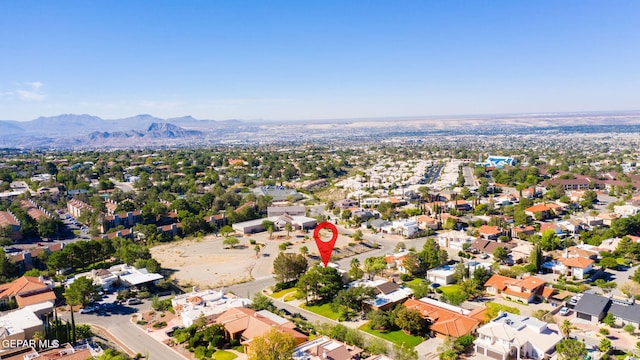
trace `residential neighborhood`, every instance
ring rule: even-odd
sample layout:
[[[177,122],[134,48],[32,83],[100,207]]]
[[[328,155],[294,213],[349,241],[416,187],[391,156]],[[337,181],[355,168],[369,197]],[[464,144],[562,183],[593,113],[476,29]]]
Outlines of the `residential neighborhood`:
[[[347,168],[360,168],[357,157],[348,152],[323,155],[334,162],[331,172],[341,180],[306,184],[299,164],[289,169],[287,185],[268,185],[275,173],[245,161],[192,162],[189,176],[184,163],[168,166],[162,153],[129,156],[129,166],[114,170],[117,162],[49,160],[46,167],[56,173],[30,179],[24,192],[7,191],[0,216],[6,245],[2,305],[9,312],[0,317],[7,340],[59,335],[49,329],[72,323],[98,321],[105,315],[128,317],[133,327],[180,357],[210,358],[226,352],[241,359],[261,349],[252,346],[273,335],[294,339],[290,351],[295,359],[319,358],[350,359],[394,358],[405,352],[420,358],[527,359],[563,358],[566,346],[577,346],[595,357],[621,353],[635,355],[639,321],[635,297],[640,295],[640,272],[638,268],[640,225],[633,187],[621,188],[605,180],[592,180],[589,188],[567,181],[569,172],[550,172],[547,164],[533,165],[521,158],[488,157],[487,163],[447,158],[399,161],[382,157],[351,177]],[[323,267],[314,238],[315,227],[328,221],[338,228],[330,266]],[[71,189],[57,179],[66,171],[91,174],[99,167],[108,173],[97,179],[87,178],[85,188]],[[191,175],[199,185],[185,194],[175,194],[161,182],[171,178],[175,188]],[[28,167],[44,168],[37,159],[12,166],[6,157],[2,171],[17,173]],[[60,344],[73,343],[73,334],[67,331]],[[57,187],[56,197],[38,189]],[[215,174],[226,182],[206,183]],[[127,355],[129,349],[112,345],[113,349]],[[340,166],[339,155],[354,163]],[[90,349],[110,348],[106,343]],[[616,178],[610,171],[603,178]]]

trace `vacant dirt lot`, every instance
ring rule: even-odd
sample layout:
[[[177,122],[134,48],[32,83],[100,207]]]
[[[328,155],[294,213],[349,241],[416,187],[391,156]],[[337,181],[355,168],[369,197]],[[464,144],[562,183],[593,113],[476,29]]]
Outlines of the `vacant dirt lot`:
[[[197,286],[201,288],[216,288],[249,281],[264,277],[271,276],[273,260],[280,251],[278,247],[281,243],[288,241],[292,244],[286,252],[299,253],[301,247],[306,246],[310,255],[319,255],[312,233],[291,232],[288,237],[286,231],[274,232],[271,241],[267,232],[243,236],[236,236],[241,243],[232,249],[223,247],[223,237],[210,235],[194,240],[185,240],[173,243],[151,247],[151,254],[163,267],[175,271],[171,277],[183,286]],[[341,234],[335,244],[335,248],[345,248],[348,243],[354,241]],[[262,245],[260,254],[256,257],[255,246],[250,244],[250,239],[254,239],[257,243]],[[353,255],[354,249],[334,252],[340,257]],[[330,238],[331,234],[328,230],[321,233],[323,239]],[[361,245],[356,252],[366,251]],[[303,238],[309,236],[308,241]]]
[[[159,261],[163,268],[174,270],[172,277],[182,285],[196,285],[202,288],[215,288],[251,280],[251,270],[256,261],[254,246],[249,244],[248,238],[239,238],[240,244],[233,249],[223,249],[223,238],[210,235],[197,240],[187,240],[153,247],[150,252],[154,258]]]

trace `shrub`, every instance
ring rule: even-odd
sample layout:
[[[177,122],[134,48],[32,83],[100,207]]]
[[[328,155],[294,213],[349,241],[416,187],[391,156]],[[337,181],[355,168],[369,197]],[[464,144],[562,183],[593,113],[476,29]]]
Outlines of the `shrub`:
[[[401,274],[400,277],[401,280],[405,282],[412,280],[412,276],[409,274]]]
[[[249,242],[251,245],[255,245],[257,243],[255,239],[250,239]]]
[[[147,324],[147,321],[144,320],[140,320],[136,322],[137,325],[141,325],[142,326]]]
[[[600,328],[599,333],[606,336],[609,335],[610,331],[608,329],[604,328]]]
[[[625,331],[631,334],[633,334],[633,333],[635,329],[635,327],[631,324],[627,324],[623,327],[624,331]]]
[[[154,324],[153,323],[153,327],[158,329],[161,328],[166,327],[167,325],[167,323],[163,321],[159,322],[158,322]]]

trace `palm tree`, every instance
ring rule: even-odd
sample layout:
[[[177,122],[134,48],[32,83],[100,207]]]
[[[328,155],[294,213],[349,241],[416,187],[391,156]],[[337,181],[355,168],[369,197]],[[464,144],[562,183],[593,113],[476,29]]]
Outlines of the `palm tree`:
[[[293,229],[293,227],[291,223],[287,222],[285,225],[285,229],[287,232],[287,238],[289,238],[290,233]]]
[[[559,327],[562,334],[565,339],[569,337],[570,335],[571,330],[575,329],[574,328],[570,321],[565,319]]]

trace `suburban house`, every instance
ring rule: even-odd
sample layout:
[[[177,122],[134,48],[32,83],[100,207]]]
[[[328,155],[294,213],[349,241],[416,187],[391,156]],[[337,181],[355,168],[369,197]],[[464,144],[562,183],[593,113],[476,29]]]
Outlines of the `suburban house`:
[[[373,310],[386,310],[394,307],[398,304],[403,302],[413,295],[413,290],[409,288],[401,286],[394,282],[384,279],[378,279],[376,280],[360,280],[349,284],[348,287],[357,286],[362,286],[373,287],[376,291],[376,297],[372,300],[365,301],[365,304]]]
[[[464,249],[465,245],[470,246],[477,239],[474,237],[469,235],[464,231],[448,231],[446,232],[441,232],[436,236],[436,240],[441,248],[447,248],[458,251],[462,251]]]
[[[387,269],[395,269],[399,272],[403,274],[408,272],[404,266],[404,262],[405,256],[411,252],[405,250],[400,252],[388,255],[385,256],[385,260],[387,264]]]
[[[601,321],[609,312],[613,315],[617,325],[622,326],[630,324],[637,328],[640,326],[640,308],[632,301],[627,301],[603,296],[592,293],[584,293],[574,308],[577,318],[588,320],[595,323]]]
[[[28,306],[23,308],[3,314],[0,318],[0,338],[3,344],[5,340],[31,340],[36,332],[43,332],[43,320]],[[0,351],[6,346],[0,344]],[[1,358],[5,358],[4,353]],[[53,304],[50,305],[53,309]]]
[[[14,281],[0,285],[0,304],[7,304],[12,301],[15,301],[19,308],[25,306],[48,302],[55,302],[56,296],[53,290],[53,283],[50,281],[46,281],[41,277],[22,276]]]
[[[503,360],[512,359],[540,359],[551,358],[555,351],[555,346],[563,338],[556,324],[544,322],[531,317],[515,315],[510,313],[502,312],[492,321],[478,329],[478,337],[474,342],[474,352],[490,358]]]
[[[440,220],[425,215],[421,215],[416,218],[416,222],[417,222],[419,228],[423,230],[431,229],[434,230],[439,230],[441,226],[441,224]]]
[[[632,216],[638,214],[640,211],[640,207],[634,205],[626,204],[624,205],[614,206],[614,213],[615,213],[623,217]]]
[[[441,285],[447,285],[455,283],[456,279],[454,278],[455,270],[455,266],[446,264],[439,267],[431,269],[427,271],[426,278],[429,282],[434,283]]]
[[[520,226],[512,228],[511,235],[512,237],[516,238],[523,239],[527,236],[532,235],[536,233],[535,227],[528,225],[530,226]]]
[[[245,349],[245,354],[251,345],[251,341],[256,337],[262,336],[269,332],[272,328],[281,332],[290,334],[294,337],[296,346],[307,341],[308,336],[295,330],[296,325],[292,322],[268,311],[264,310],[257,312],[249,308],[235,307],[227,310],[216,318],[216,323],[222,325],[230,338],[240,340]]]
[[[503,297],[516,301],[522,302],[526,304],[542,298],[548,297],[546,293],[550,295],[553,289],[545,287],[545,281],[539,278],[532,276],[522,279],[516,279],[503,276],[495,273],[484,285],[488,293],[494,295],[502,294]]]
[[[516,244],[512,242],[499,242],[490,240],[482,239],[477,239],[471,244],[470,248],[475,250],[481,253],[489,254],[493,254],[496,248],[501,247],[505,248],[508,251],[516,247]]]
[[[360,359],[359,355],[364,351],[357,347],[343,343],[325,336],[321,336],[312,340],[310,340],[296,347],[293,353],[293,360],[323,360],[327,359],[338,360],[343,360]]]
[[[172,300],[172,306],[177,314],[180,318],[185,326],[191,326],[199,317],[204,317],[207,323],[211,323],[217,319],[220,315],[231,308],[246,307],[252,302],[248,299],[225,295],[222,291],[206,290],[198,291],[194,290],[194,292],[177,295]]]
[[[548,206],[548,205],[543,203],[539,203],[525,209],[525,214],[533,218],[536,218],[536,213],[540,214],[540,220],[542,220],[550,218],[551,216],[552,207]]]
[[[617,325],[622,326],[629,324],[633,325],[635,329],[638,329],[640,325],[640,306],[633,303],[624,303],[613,300],[609,311],[613,314]]]
[[[539,234],[540,235],[542,235],[551,228],[554,231],[555,235],[562,238],[562,237],[566,236],[563,229],[556,223],[549,223],[545,222],[540,225]]]
[[[495,240],[497,239],[504,234],[503,230],[497,226],[482,225],[478,230],[478,234],[484,239],[491,240]]]
[[[565,270],[564,270],[563,274],[569,276],[575,277],[577,279],[581,279],[593,270],[593,265],[594,261],[592,259],[581,257],[575,257],[571,258],[561,258],[558,260],[563,266]]]
[[[414,220],[403,220],[399,221],[394,221],[385,225],[381,227],[381,231],[384,233],[394,234],[398,234],[407,237],[411,237],[419,232],[419,228],[417,222]]]
[[[603,319],[606,315],[611,305],[610,299],[593,293],[583,293],[582,298],[577,303],[574,308],[577,318],[590,321],[596,323]]]
[[[406,308],[418,310],[421,314],[430,324],[429,328],[433,335],[442,339],[449,337],[457,338],[466,335],[475,333],[479,325],[484,322],[485,308],[481,307],[471,311],[436,300],[428,298],[423,298],[419,300],[409,299],[403,304]]]

